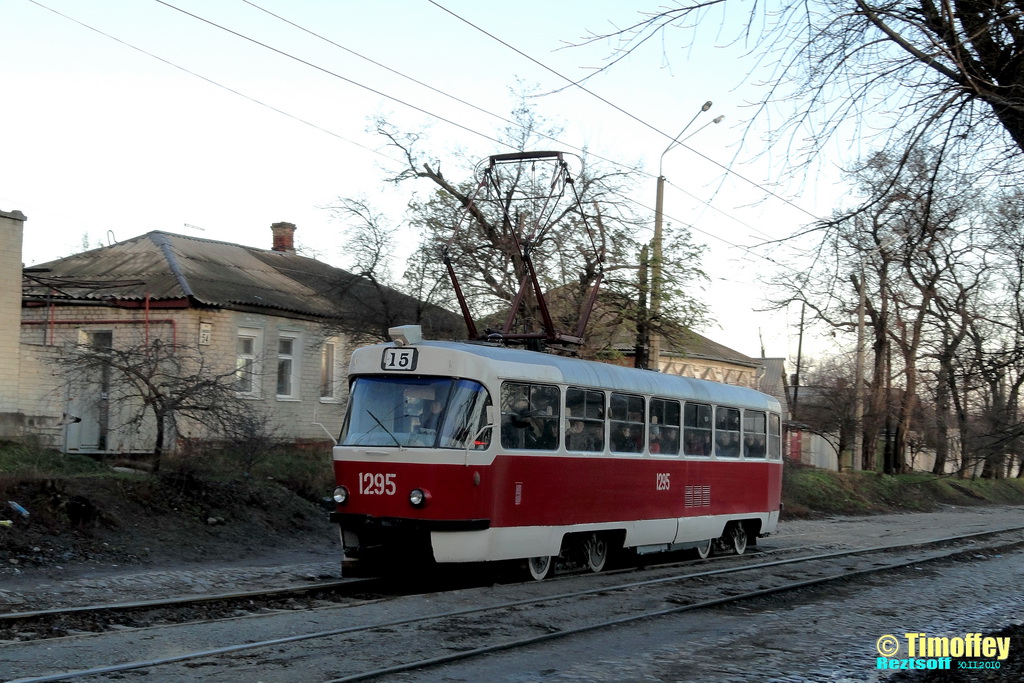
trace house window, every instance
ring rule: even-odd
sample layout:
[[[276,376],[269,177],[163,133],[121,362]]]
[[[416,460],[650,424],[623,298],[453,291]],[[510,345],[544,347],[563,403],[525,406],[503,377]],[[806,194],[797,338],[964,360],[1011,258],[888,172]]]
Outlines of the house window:
[[[248,395],[254,395],[258,393],[257,362],[257,356],[259,349],[260,331],[252,328],[240,328],[238,333],[236,347],[236,389],[239,394]]]
[[[278,398],[297,398],[298,391],[299,341],[296,336],[282,334],[278,341],[277,388],[276,394]]]
[[[326,341],[323,345],[321,349],[320,388],[320,394],[321,399],[335,399],[336,375],[336,367],[335,363],[336,355],[336,343],[333,341]]]

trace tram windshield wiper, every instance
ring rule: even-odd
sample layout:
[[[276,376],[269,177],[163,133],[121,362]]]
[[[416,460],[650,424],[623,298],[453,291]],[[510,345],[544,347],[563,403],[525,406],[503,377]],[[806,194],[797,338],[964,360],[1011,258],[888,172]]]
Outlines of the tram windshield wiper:
[[[368,409],[366,409],[367,414],[377,423],[395,443],[399,448],[402,448],[402,445],[392,432],[383,424],[384,423]]]

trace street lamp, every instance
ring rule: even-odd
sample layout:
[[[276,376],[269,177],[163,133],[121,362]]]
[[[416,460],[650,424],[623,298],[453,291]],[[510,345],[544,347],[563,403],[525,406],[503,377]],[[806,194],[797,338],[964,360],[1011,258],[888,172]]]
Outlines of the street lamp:
[[[707,101],[666,148],[659,158],[659,174],[657,180],[657,192],[656,196],[654,237],[652,243],[651,272],[651,320],[658,320],[661,308],[663,211],[665,178],[662,171],[664,157],[672,149],[713,123],[718,124],[725,116],[719,116],[686,138],[680,139],[699,116],[711,108],[713,102]],[[661,334],[654,332],[650,337],[648,365],[653,358],[653,369],[660,370]]]

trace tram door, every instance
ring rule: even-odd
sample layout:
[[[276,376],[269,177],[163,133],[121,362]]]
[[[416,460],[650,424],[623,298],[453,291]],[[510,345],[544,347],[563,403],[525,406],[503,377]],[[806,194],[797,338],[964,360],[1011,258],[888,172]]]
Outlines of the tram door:
[[[69,390],[67,415],[78,417],[80,421],[67,425],[66,450],[70,452],[100,452],[108,450],[108,435],[110,419],[109,395],[110,391],[111,372],[109,367],[102,367],[94,370],[87,376],[73,383]],[[91,331],[85,333],[85,343],[97,351],[112,348],[112,331]]]

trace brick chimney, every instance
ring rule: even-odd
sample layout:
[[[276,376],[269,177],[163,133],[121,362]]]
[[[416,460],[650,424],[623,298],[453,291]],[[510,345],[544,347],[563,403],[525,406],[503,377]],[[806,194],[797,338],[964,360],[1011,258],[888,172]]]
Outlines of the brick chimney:
[[[291,254],[295,254],[294,243],[294,234],[296,227],[294,224],[286,222],[273,223],[271,227],[273,238],[273,243],[272,250]]]

